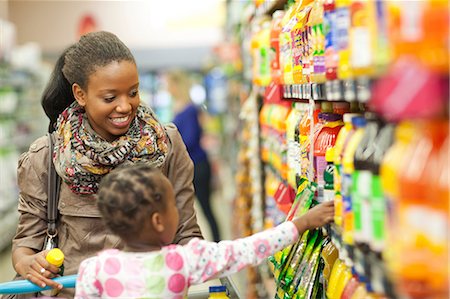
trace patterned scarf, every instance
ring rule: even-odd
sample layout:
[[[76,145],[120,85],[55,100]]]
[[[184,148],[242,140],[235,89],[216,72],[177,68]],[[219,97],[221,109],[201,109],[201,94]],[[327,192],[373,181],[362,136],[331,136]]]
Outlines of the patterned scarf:
[[[85,115],[84,109],[75,102],[59,115],[56,130],[56,139],[53,158],[56,171],[69,186],[72,191],[77,194],[96,194],[100,179],[118,165],[125,163],[144,162],[160,168],[167,156],[169,139],[163,127],[158,121],[152,110],[148,107],[140,105],[127,133],[112,142],[108,142],[99,136],[91,127]]]

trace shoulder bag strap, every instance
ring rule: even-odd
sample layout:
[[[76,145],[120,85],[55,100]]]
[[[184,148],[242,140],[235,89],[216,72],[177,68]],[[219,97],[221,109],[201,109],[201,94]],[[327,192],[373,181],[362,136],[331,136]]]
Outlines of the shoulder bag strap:
[[[56,236],[57,232],[56,227],[56,223],[58,216],[58,205],[59,195],[61,183],[61,179],[56,172],[53,162],[54,138],[53,134],[48,133],[49,142],[48,175],[48,188],[47,192],[48,196],[47,213],[48,230],[47,233],[50,236]]]

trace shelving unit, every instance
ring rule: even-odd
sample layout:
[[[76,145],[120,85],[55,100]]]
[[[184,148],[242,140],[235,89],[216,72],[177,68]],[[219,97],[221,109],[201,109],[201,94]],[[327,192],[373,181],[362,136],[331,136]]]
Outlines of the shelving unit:
[[[395,67],[398,62],[401,62],[404,54],[405,57],[414,57],[413,62],[422,67],[415,66],[416,68],[424,71],[424,74],[415,73],[418,77],[422,75],[427,78],[427,76],[440,77],[440,81],[448,81],[448,70],[444,71],[435,64],[436,62],[425,60],[432,56],[427,56],[423,53],[415,53],[423,50],[420,47],[424,46],[419,43],[425,44],[431,33],[424,31],[423,40],[412,42],[406,38],[402,40],[401,33],[396,32],[390,36],[392,32],[388,32],[386,17],[383,10],[385,5],[393,5],[395,7],[391,9],[397,13],[409,14],[411,9],[415,10],[417,26],[436,26],[436,24],[424,24],[432,19],[431,15],[436,15],[436,23],[439,15],[442,17],[448,14],[443,13],[438,6],[440,5],[425,0],[423,11],[418,7],[407,7],[407,5],[381,1],[351,1],[349,7],[345,7],[346,4],[339,2],[339,9],[348,9],[349,26],[360,26],[352,34],[354,34],[352,37],[347,37],[346,43],[355,42],[357,33],[359,33],[360,27],[368,26],[367,23],[357,24],[350,18],[357,17],[351,14],[356,14],[358,10],[367,9],[364,5],[374,5],[370,8],[373,11],[367,12],[368,15],[376,10],[376,18],[370,21],[374,23],[378,31],[380,29],[385,31],[383,36],[372,36],[373,39],[377,38],[376,43],[378,48],[371,48],[374,52],[371,55],[375,55],[380,50],[380,45],[384,45],[386,48],[381,50],[392,51],[385,57],[378,57],[380,60],[375,60],[373,57],[370,66],[372,69],[370,72],[363,67],[369,67],[358,65],[359,71],[352,74],[338,75],[338,78],[346,78],[345,80],[335,80],[321,81],[308,76],[310,73],[307,72],[315,72],[311,66],[313,61],[311,48],[320,43],[316,39],[320,37],[324,38],[320,34],[325,35],[324,30],[311,33],[311,27],[317,25],[315,19],[317,16],[311,18],[315,21],[303,21],[303,28],[296,27],[297,31],[290,31],[292,40],[292,48],[296,42],[300,44],[308,44],[302,48],[302,45],[295,47],[301,47],[295,49],[301,53],[301,59],[306,59],[306,77],[303,71],[303,77],[300,80],[297,73],[297,80],[287,79],[292,77],[284,77],[285,82],[309,82],[304,84],[283,84],[275,80],[278,80],[275,76],[268,79],[268,74],[270,71],[267,70],[268,65],[272,66],[273,60],[269,62],[266,60],[268,55],[272,59],[278,54],[275,53],[267,54],[277,47],[272,43],[275,38],[272,34],[277,34],[273,32],[281,32],[279,28],[267,32],[268,24],[263,22],[267,22],[267,17],[272,17],[275,11],[285,8],[289,1],[255,1],[255,10],[251,17],[245,18],[248,23],[241,24],[245,33],[244,38],[250,38],[250,42],[242,41],[242,45],[253,48],[251,50],[247,48],[242,48],[243,54],[248,59],[249,56],[255,55],[252,60],[253,65],[250,63],[248,67],[252,69],[253,77],[245,78],[252,81],[251,83],[255,89],[260,89],[261,86],[269,86],[268,90],[273,89],[273,86],[269,85],[275,81],[282,89],[281,94],[282,99],[274,105],[280,104],[282,107],[285,103],[292,103],[291,108],[294,109],[294,104],[296,101],[308,105],[307,115],[308,115],[311,125],[310,125],[309,140],[309,160],[311,163],[307,166],[309,168],[308,176],[306,178],[310,185],[317,183],[313,175],[314,169],[311,169],[313,166],[314,155],[314,143],[315,143],[314,121],[313,113],[316,106],[320,104],[325,104],[325,106],[339,102],[340,105],[342,102],[349,103],[349,106],[360,114],[360,124],[372,121],[371,125],[376,122],[379,122],[377,129],[372,129],[377,138],[386,138],[386,144],[381,145],[377,143],[377,160],[382,158],[393,144],[388,142],[393,142],[387,140],[394,139],[394,130],[397,131],[397,125],[402,126],[404,123],[415,122],[417,118],[419,124],[414,124],[417,131],[422,124],[425,128],[430,124],[434,124],[442,118],[442,111],[446,111],[446,115],[443,123],[448,125],[448,94],[440,93],[438,97],[440,98],[434,102],[435,107],[441,107],[441,111],[436,108],[433,112],[422,113],[418,108],[417,110],[404,108],[405,114],[401,115],[398,111],[395,112],[398,114],[394,115],[390,111],[387,111],[388,107],[386,103],[380,104],[380,101],[389,98],[393,101],[392,107],[395,107],[393,110],[400,110],[398,105],[403,105],[402,107],[407,107],[410,105],[423,105],[422,111],[428,110],[425,108],[425,104],[421,104],[420,101],[425,102],[426,93],[420,94],[417,90],[422,87],[415,86],[417,89],[412,89],[399,95],[399,90],[396,90],[393,86],[399,87],[396,84],[400,84],[401,80],[405,79],[400,72],[394,73]],[[339,253],[339,260],[342,261],[342,265],[345,266],[346,275],[358,283],[359,288],[365,287],[364,292],[377,298],[395,298],[399,296],[407,298],[420,298],[411,294],[416,290],[408,290],[408,285],[403,280],[408,281],[409,278],[411,281],[410,283],[418,282],[419,280],[414,280],[414,278],[402,276],[402,273],[398,273],[398,269],[393,269],[392,261],[387,260],[393,258],[389,256],[393,253],[389,251],[394,250],[393,248],[399,245],[393,246],[392,244],[374,245],[378,240],[375,241],[372,239],[362,241],[359,239],[355,241],[347,238],[348,227],[341,227],[340,225],[333,224],[327,228],[325,235],[327,240],[334,244]],[[374,191],[374,184],[381,185],[381,160],[377,162],[369,162],[377,164],[377,169],[368,171],[372,173],[370,174],[378,177],[377,182],[373,183],[372,180],[369,185],[365,185],[364,188],[371,191],[369,201],[366,200],[365,205],[369,204],[372,209],[372,204],[377,213],[382,209],[382,213],[398,213],[393,215],[385,215],[390,221],[392,217],[402,218],[396,221],[405,222],[404,217],[409,217],[403,213],[407,212],[394,210],[393,212],[390,210],[393,200],[389,198],[392,194],[387,195],[382,193],[382,186],[376,186],[377,191]],[[267,173],[277,178],[278,182],[287,186],[289,183],[282,174],[282,168],[276,166],[278,162],[267,161],[266,153],[260,154],[260,158],[263,170],[263,179]],[[431,240],[431,236],[422,236],[420,231],[413,232],[415,235],[406,237],[401,236],[399,242],[404,249],[409,250],[406,244],[406,237],[419,238],[422,237],[430,243],[428,245],[423,245],[430,252],[434,250],[431,243],[436,242],[435,246],[445,248],[442,236],[441,239]],[[447,216],[441,215],[447,222],[447,231],[448,231],[448,214],[431,205],[435,205],[434,203],[430,203],[435,200],[435,198],[420,198],[426,202],[420,204],[423,205],[425,209],[436,209],[436,213],[442,213]],[[413,265],[420,268],[426,269],[426,266],[415,264],[412,262],[409,264],[397,251],[397,258],[402,259],[402,262],[411,267],[417,277],[425,275],[414,269]],[[433,49],[440,53],[448,52],[448,44],[441,43],[439,45],[435,38],[433,46],[437,47]],[[269,293],[276,293],[278,298],[283,299],[284,292],[279,293],[278,290],[283,289],[283,281],[278,281],[277,290],[269,290]],[[312,3],[310,7],[304,11],[306,13],[303,15],[300,13],[303,8],[296,11],[298,19],[306,15],[306,20],[310,17],[309,13],[314,9],[311,7],[317,3]],[[274,144],[280,134],[286,134],[286,132],[277,132],[276,126],[268,129],[270,135],[270,130],[273,130],[274,137],[268,144]],[[269,127],[274,124],[264,123],[264,126],[261,124],[261,115],[259,121],[252,124],[264,128],[260,132],[261,134],[267,134],[267,126]],[[435,285],[431,287],[433,278],[425,277],[422,279],[426,280],[429,285],[426,286],[435,289],[435,292],[446,292]],[[352,60],[348,57],[347,58],[350,61],[347,62],[347,68],[352,67],[361,61]],[[389,26],[406,26],[406,24],[401,24],[401,22],[406,22],[406,15],[404,20],[401,17],[395,21],[400,22],[400,24],[393,25],[389,23]],[[282,151],[276,146],[269,149],[274,150],[274,155],[283,155]],[[264,101],[264,104],[273,105],[274,103],[261,96],[260,101]],[[425,249],[413,248],[411,250],[417,254],[423,253]],[[445,230],[444,220],[439,225],[440,233],[443,233],[442,230]],[[300,42],[293,37],[296,34],[303,34]],[[373,28],[367,29],[366,34],[374,34]],[[362,140],[356,141],[355,139],[355,149],[359,148],[359,144]],[[344,291],[344,286],[347,287],[346,283],[340,287],[339,293]],[[431,14],[427,16],[430,19],[420,19],[422,15]],[[350,176],[350,180],[354,180],[352,172],[345,174]],[[445,296],[440,293],[436,298],[448,297],[448,293]],[[261,147],[264,147],[263,137],[260,137]],[[355,190],[348,190],[344,192],[350,192],[353,197]],[[413,206],[411,203],[407,202],[407,199],[403,198],[395,200],[402,200]],[[350,228],[350,234],[356,233],[354,228]],[[439,272],[440,277],[435,279],[441,279],[445,273]],[[323,72],[317,78],[322,78],[326,75]],[[376,217],[371,214],[372,210],[364,213],[369,213],[370,217]],[[436,85],[429,85],[437,88],[442,88],[436,83]],[[319,198],[320,188],[315,197],[316,199]],[[342,31],[343,23],[335,26],[342,26],[338,28]],[[290,30],[295,27],[283,28],[283,30]],[[400,30],[398,28],[389,28],[392,31]],[[445,146],[442,146],[442,149],[436,146],[436,149],[445,150]],[[339,17],[345,16],[343,11],[339,11],[341,15]],[[395,178],[398,185],[400,181],[399,177]],[[370,225],[373,225],[374,220],[370,218]],[[353,223],[353,219],[346,220],[348,223]],[[302,191],[298,191],[297,196],[301,196]],[[251,202],[252,195],[250,193],[248,199]],[[419,291],[430,292],[425,288]],[[395,277],[395,274],[400,274],[401,278]],[[378,219],[376,221],[386,221],[386,219]],[[369,238],[378,238],[379,236],[370,236]],[[410,257],[413,253],[405,252]],[[265,271],[264,267],[259,269],[259,271]],[[382,133],[380,128],[387,129]],[[448,85],[443,86],[444,89],[448,89]],[[407,86],[402,86],[403,90],[407,89]],[[356,185],[358,181],[349,183]],[[417,240],[416,242],[426,242],[423,240]],[[326,296],[333,298],[328,292]],[[413,161],[407,161],[407,163],[416,163]],[[447,136],[442,138],[448,138],[448,128],[447,129]],[[248,72],[248,69],[244,69],[244,73]],[[382,207],[375,207],[375,205],[382,205]],[[289,55],[283,56],[292,59]],[[410,247],[413,241],[409,240]],[[364,138],[369,138],[363,133]],[[380,149],[383,146],[387,147],[385,149]],[[445,97],[447,97],[447,103],[445,103]],[[435,103],[441,102],[440,106]],[[343,183],[340,188],[344,189]],[[350,11],[350,5],[352,5],[352,10]],[[409,66],[403,65],[405,69]],[[417,92],[413,97],[411,94]],[[277,118],[275,122],[281,121]],[[424,132],[418,134],[429,134]],[[314,55],[321,52],[314,52]],[[380,90],[383,90],[380,97]],[[309,39],[314,39],[312,43]],[[382,241],[387,243],[387,239]],[[352,154],[353,160],[355,153]],[[394,78],[400,82],[391,79]],[[385,105],[385,107],[376,105]],[[285,141],[279,141],[280,144]],[[356,205],[356,196],[354,200]],[[370,233],[375,234],[373,230]],[[331,79],[336,77],[330,76]],[[404,188],[402,185],[399,189]],[[319,14],[317,8],[316,13]],[[282,111],[282,115],[286,112]],[[267,198],[268,194],[264,194]],[[287,266],[289,264],[289,256]],[[340,294],[336,298],[340,298]],[[341,51],[342,49],[334,50]],[[350,188],[348,185],[345,188]],[[439,251],[436,249],[436,254]],[[389,42],[393,44],[386,44]],[[278,112],[271,112],[273,114]],[[418,137],[418,138],[425,138],[425,137]],[[443,200],[440,198],[436,200]],[[350,212],[352,215],[354,211]],[[355,126],[358,125],[357,121]],[[278,156],[275,158],[280,159]],[[310,4],[304,4],[306,6]],[[438,20],[444,20],[444,18]],[[371,44],[371,47],[375,46]],[[367,59],[367,56],[363,57]],[[440,67],[443,67],[444,63]],[[305,68],[305,64],[302,65]],[[414,70],[414,67],[410,71]],[[276,111],[274,108],[272,111]],[[445,176],[445,173],[441,174]],[[397,176],[403,176],[403,174]],[[375,202],[375,196],[377,201]],[[404,44],[411,43],[407,45]],[[385,95],[386,92],[388,96]],[[346,202],[344,204],[349,204]],[[406,225],[403,223],[401,225]],[[425,263],[425,261],[420,262]],[[357,287],[354,285],[352,287]],[[270,26],[273,26],[273,23]]]

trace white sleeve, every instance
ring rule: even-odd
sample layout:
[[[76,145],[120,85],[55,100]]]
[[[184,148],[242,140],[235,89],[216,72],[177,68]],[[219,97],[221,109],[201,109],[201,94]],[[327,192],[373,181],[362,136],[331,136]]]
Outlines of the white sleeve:
[[[99,291],[99,287],[97,278],[96,278],[98,270],[97,264],[99,259],[96,257],[92,257],[83,261],[80,265],[77,278],[76,284],[75,295],[75,299],[100,298],[101,295]]]
[[[198,284],[211,279],[227,276],[237,272],[250,265],[258,265],[265,259],[287,246],[295,242],[298,238],[298,232],[295,226],[292,222],[288,221],[272,229],[266,230],[248,237],[230,241],[222,241],[218,243],[206,241],[196,238],[192,240],[183,247],[186,253],[189,270],[189,285]]]

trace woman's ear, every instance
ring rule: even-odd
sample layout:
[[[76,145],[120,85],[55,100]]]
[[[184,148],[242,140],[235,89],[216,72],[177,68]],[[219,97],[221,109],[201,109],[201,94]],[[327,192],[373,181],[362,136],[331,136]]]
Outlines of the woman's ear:
[[[72,86],[72,92],[77,102],[80,106],[84,107],[86,103],[85,98],[86,100],[86,94],[84,90],[76,83],[75,82]]]
[[[151,222],[153,227],[155,231],[160,233],[164,231],[164,225],[163,223],[161,214],[157,212],[156,212],[152,214],[151,218]]]

